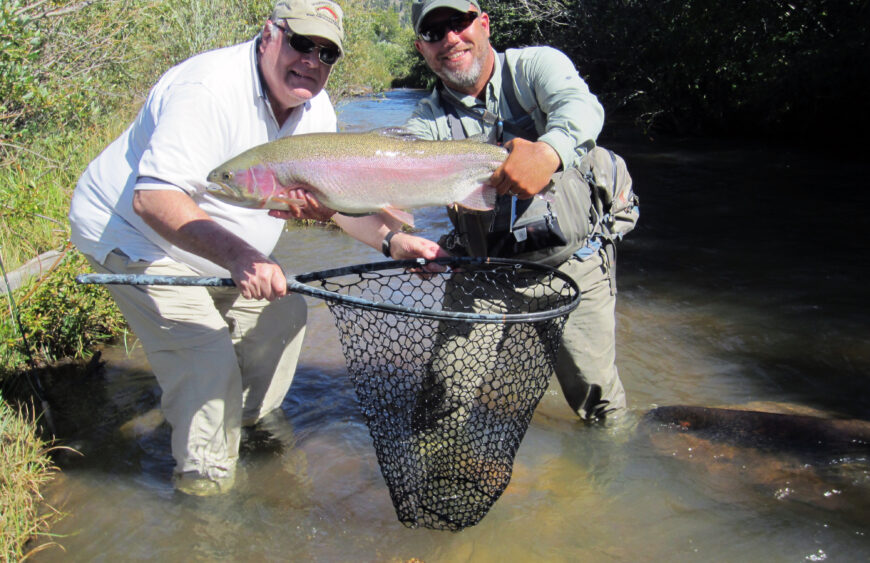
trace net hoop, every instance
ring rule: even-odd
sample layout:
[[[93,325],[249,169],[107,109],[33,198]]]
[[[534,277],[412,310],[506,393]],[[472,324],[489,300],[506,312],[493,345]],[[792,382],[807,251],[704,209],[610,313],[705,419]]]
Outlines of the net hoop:
[[[328,302],[344,304],[368,310],[379,311],[427,319],[477,323],[515,323],[543,321],[567,315],[580,304],[580,290],[578,285],[571,277],[557,269],[530,261],[489,258],[463,257],[447,257],[429,260],[420,258],[407,260],[374,262],[287,276],[287,287],[289,291],[324,300]],[[543,276],[551,276],[565,282],[571,296],[569,301],[553,308],[528,312],[506,313],[481,313],[461,311],[441,311],[428,308],[406,306],[388,302],[378,302],[355,296],[343,294],[310,285],[311,282],[323,281],[348,275],[371,273],[392,269],[407,270],[422,268],[428,264],[439,264],[457,273],[462,267],[506,266],[538,272]],[[162,285],[226,287],[236,286],[231,278],[215,277],[126,274],[84,274],[76,277],[78,284]],[[432,273],[433,277],[445,273]]]
[[[579,286],[571,277],[557,269],[530,261],[489,258],[461,257],[429,259],[419,259],[384,261],[350,266],[325,270],[292,276],[288,280],[288,290],[331,302],[342,303],[369,310],[380,311],[427,319],[457,321],[473,323],[518,323],[543,321],[567,315],[578,306],[581,298]],[[354,296],[342,294],[309,285],[309,283],[347,275],[370,273],[393,269],[401,269],[408,270],[422,267],[428,264],[438,264],[454,270],[464,267],[492,265],[512,266],[517,270],[525,268],[558,278],[569,286],[573,298],[566,304],[549,309],[530,312],[497,314],[456,311],[442,311],[426,308],[409,307],[387,302],[377,302]],[[440,273],[432,275],[444,275]]]

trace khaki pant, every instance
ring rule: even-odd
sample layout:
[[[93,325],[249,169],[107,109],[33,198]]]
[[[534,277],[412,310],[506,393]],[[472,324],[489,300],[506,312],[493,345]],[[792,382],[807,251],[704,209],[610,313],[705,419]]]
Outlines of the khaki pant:
[[[625,393],[615,363],[615,296],[611,290],[611,280],[608,272],[609,264],[603,248],[584,261],[572,256],[557,268],[572,277],[579,285],[581,292],[581,303],[569,316],[562,335],[562,344],[557,359],[555,371],[566,399],[573,410],[583,419],[591,420],[608,411],[618,411],[626,407]]]
[[[576,281],[581,291],[581,301],[565,323],[555,364],[555,372],[569,406],[583,419],[590,421],[626,408],[625,393],[615,363],[615,296],[611,289],[608,259],[603,248],[583,261],[573,256],[559,265],[558,269]],[[418,409],[441,426],[453,429],[462,427],[499,370],[502,355],[530,353],[533,335],[524,333],[522,326],[478,323],[447,323],[438,329],[428,376]],[[517,306],[508,302],[488,301],[475,297],[487,291],[474,291],[476,282],[456,276],[445,291],[444,309],[496,313],[535,307],[535,290],[516,289]]]
[[[109,289],[131,328],[142,344],[162,391],[161,407],[172,428],[171,448],[178,474],[194,472],[213,480],[232,478],[238,456],[241,424],[252,424],[268,412],[279,407],[290,387],[301,348],[307,317],[307,307],[301,295],[290,295],[272,302],[244,299],[235,288],[109,285]],[[94,270],[101,273],[168,275],[197,275],[183,264],[157,264],[130,261],[123,253],[113,252],[103,265],[88,257]]]

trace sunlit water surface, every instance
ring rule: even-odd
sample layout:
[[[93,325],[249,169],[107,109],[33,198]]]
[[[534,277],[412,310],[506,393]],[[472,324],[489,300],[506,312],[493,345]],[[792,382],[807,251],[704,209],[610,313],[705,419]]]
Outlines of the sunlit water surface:
[[[517,455],[511,484],[481,523],[458,533],[406,528],[398,522],[346,373],[332,317],[324,304],[311,298],[307,341],[296,378],[281,411],[267,421],[268,434],[249,436],[243,445],[241,478],[235,490],[222,498],[190,498],[172,491],[168,429],[154,414],[160,393],[136,340],[104,351],[105,373],[71,386],[57,410],[73,422],[63,437],[82,454],[63,453],[58,460],[63,472],[45,491],[47,501],[67,514],[52,527],[57,544],[32,556],[37,561],[197,560],[442,561],[737,561],[866,560],[870,554],[870,481],[866,452],[764,452],[748,446],[712,442],[686,432],[652,432],[640,416],[656,404],[737,405],[868,419],[867,370],[870,359],[866,282],[870,269],[864,255],[868,194],[863,188],[864,169],[857,164],[797,151],[734,143],[648,139],[607,129],[601,141],[627,157],[642,204],[641,224],[619,247],[618,362],[632,411],[620,421],[589,427],[575,420],[555,384],[543,399]],[[289,271],[296,273],[383,259],[381,255],[335,230],[292,228],[283,237],[277,256]],[[354,100],[339,107],[342,130],[361,130],[402,124],[419,93],[398,90],[386,96]],[[418,227],[433,238],[447,227],[445,213],[436,209],[417,214]]]

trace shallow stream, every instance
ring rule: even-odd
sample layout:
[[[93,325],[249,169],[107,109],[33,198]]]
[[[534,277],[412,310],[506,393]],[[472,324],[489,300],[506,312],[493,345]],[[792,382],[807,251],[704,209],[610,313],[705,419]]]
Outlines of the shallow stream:
[[[104,350],[105,373],[70,390],[59,408],[76,413],[66,441],[81,453],[60,456],[61,474],[45,492],[46,500],[67,514],[52,529],[60,546],[34,554],[34,561],[202,560],[207,561],[674,561],[854,561],[870,559],[870,463],[867,452],[773,451],[707,439],[689,432],[654,432],[640,420],[655,405],[734,405],[870,420],[870,316],[868,310],[867,208],[866,167],[857,160],[743,142],[653,139],[608,124],[600,142],[626,157],[641,199],[641,223],[619,247],[618,364],[632,411],[617,423],[588,426],[575,420],[555,384],[547,391],[518,452],[510,485],[481,523],[458,533],[406,528],[398,522],[346,373],[332,317],[323,303],[310,298],[309,325],[299,370],[281,412],[267,423],[272,436],[253,436],[242,447],[242,479],[235,490],[221,498],[190,498],[172,491],[168,428],[152,415],[160,392],[136,341]],[[301,227],[285,233],[277,256],[289,271],[302,272],[384,259],[379,253],[336,231]],[[343,130],[357,130],[401,124],[420,94],[398,90],[382,97],[356,99],[339,107]],[[432,209],[418,215],[418,226],[434,238],[447,227],[444,210]]]

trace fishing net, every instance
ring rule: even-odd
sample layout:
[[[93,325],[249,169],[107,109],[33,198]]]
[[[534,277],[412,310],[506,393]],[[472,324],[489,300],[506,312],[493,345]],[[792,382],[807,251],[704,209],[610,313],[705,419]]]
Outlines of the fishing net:
[[[435,260],[448,268],[444,272],[419,275],[421,261],[383,262],[296,276],[305,287],[304,293],[325,299],[335,319],[351,379],[374,443],[375,452],[399,519],[406,526],[459,531],[480,521],[509,484],[515,455],[537,405],[548,385],[566,317],[579,301],[579,288],[569,277],[554,269],[531,263],[491,259],[457,258]]]
[[[303,274],[288,279],[288,290],[326,300],[335,318],[351,379],[374,442],[376,454],[399,520],[408,526],[459,531],[480,521],[509,484],[514,457],[551,375],[566,317],[580,302],[579,286],[568,276],[552,268],[528,262],[465,257],[433,260],[389,261]],[[233,286],[233,279],[208,277],[89,274],[76,277],[78,283],[164,285]],[[421,272],[421,267],[434,263],[444,266],[444,272]]]

